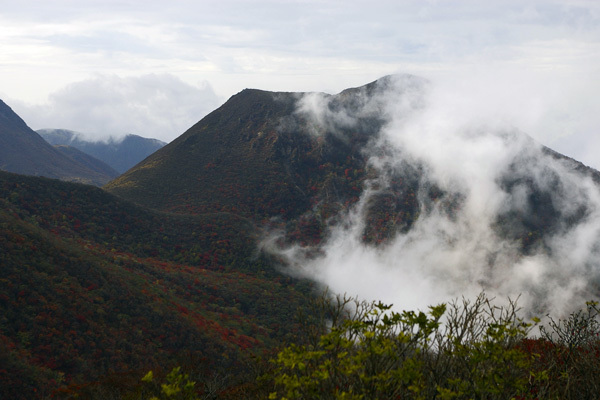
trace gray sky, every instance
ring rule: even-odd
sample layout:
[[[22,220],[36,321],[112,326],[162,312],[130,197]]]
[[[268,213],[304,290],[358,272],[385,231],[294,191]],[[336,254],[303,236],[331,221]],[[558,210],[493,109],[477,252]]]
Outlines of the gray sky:
[[[541,142],[600,169],[600,95],[600,1],[578,1],[528,0],[308,1],[156,1],[0,0],[0,96],[33,128],[63,128],[81,131],[95,138],[130,133],[171,141],[236,92],[248,87],[279,91],[321,91],[336,93],[348,87],[359,86],[390,73],[413,73],[456,90],[457,95],[471,100],[474,114],[509,121]]]

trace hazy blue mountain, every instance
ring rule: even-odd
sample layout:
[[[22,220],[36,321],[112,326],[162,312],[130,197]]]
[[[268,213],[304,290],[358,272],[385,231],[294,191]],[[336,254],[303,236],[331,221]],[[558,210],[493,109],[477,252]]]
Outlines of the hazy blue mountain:
[[[86,183],[101,186],[113,178],[114,174],[109,174],[82,164],[75,159],[67,155],[50,145],[38,134],[29,127],[10,107],[0,100],[0,169],[11,172],[27,175],[42,176],[70,181]]]
[[[90,169],[99,173],[104,174],[112,178],[114,178],[120,175],[116,170],[104,162],[72,146],[64,145],[54,145],[53,147],[60,151],[60,152],[74,160]]]
[[[156,139],[143,138],[137,135],[127,135],[122,140],[117,140],[112,138],[107,141],[94,141],[86,140],[81,133],[64,129],[42,129],[37,131],[47,142],[53,145],[67,145],[75,148],[100,160],[107,164],[119,173],[123,173],[165,145],[166,143]]]

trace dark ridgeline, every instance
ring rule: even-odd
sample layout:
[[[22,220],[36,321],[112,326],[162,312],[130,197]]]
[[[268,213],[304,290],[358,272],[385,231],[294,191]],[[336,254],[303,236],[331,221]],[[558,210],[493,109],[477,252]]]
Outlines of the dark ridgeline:
[[[83,135],[77,132],[63,129],[41,129],[36,132],[41,135],[46,141],[53,145],[66,145],[77,149],[95,158],[104,162],[118,172],[116,176],[126,171],[166,144],[160,140],[145,138],[135,135],[130,134],[119,140],[111,138],[105,141],[92,141],[84,139]]]

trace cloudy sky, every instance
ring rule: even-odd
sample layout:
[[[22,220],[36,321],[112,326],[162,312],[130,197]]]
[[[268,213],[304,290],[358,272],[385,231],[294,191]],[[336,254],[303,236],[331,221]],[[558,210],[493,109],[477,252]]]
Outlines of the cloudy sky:
[[[103,1],[88,0],[18,1],[0,0],[0,96],[33,128],[65,128],[84,132],[91,137],[117,136],[129,133],[171,141],[229,97],[247,87],[278,91],[321,91],[336,93],[348,87],[359,86],[391,73],[411,73],[454,89],[459,96],[471,98],[474,113],[483,113],[483,117],[504,118],[541,142],[600,169],[600,65],[600,2],[593,0],[488,0],[300,1],[188,0]]]

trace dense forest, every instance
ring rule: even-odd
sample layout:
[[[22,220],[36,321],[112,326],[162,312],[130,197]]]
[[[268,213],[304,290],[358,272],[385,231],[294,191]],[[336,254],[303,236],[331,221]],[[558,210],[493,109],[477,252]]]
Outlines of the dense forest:
[[[195,367],[215,375],[240,368],[250,359],[272,348],[294,331],[293,315],[305,302],[309,287],[277,273],[262,256],[256,254],[250,234],[250,222],[226,213],[194,218],[186,218],[149,211],[117,198],[95,187],[0,172],[0,245],[3,250],[0,254],[0,332],[2,339],[0,382],[4,398],[29,398],[42,397],[73,385],[98,383],[101,379],[131,377],[135,382],[146,369],[197,362]]]

